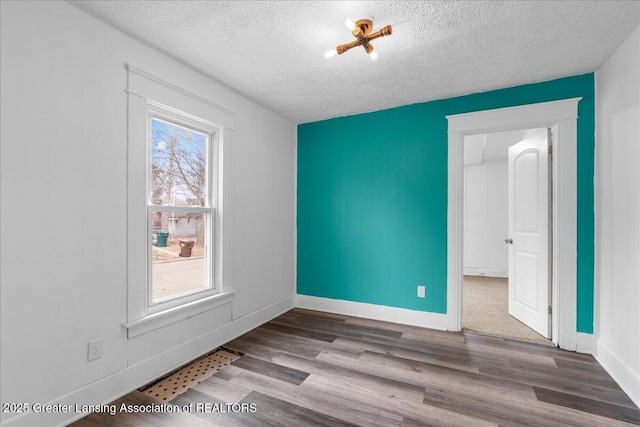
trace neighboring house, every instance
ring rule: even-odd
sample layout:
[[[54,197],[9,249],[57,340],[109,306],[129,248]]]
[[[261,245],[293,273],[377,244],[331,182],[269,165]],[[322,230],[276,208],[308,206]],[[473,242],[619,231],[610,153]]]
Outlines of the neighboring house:
[[[158,216],[154,218],[153,225],[153,231],[155,232],[159,231],[168,232],[170,237],[180,238],[181,237],[192,237],[197,235],[202,226],[202,218],[186,212],[174,211],[176,212],[163,212]]]

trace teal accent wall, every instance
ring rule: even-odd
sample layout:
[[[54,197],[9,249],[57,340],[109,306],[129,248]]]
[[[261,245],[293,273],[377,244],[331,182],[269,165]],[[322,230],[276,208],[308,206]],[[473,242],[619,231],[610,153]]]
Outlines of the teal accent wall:
[[[360,302],[445,314],[447,294],[447,115],[579,97],[578,142],[578,213],[577,222],[578,268],[577,328],[579,332],[593,333],[594,199],[593,191],[595,106],[593,73],[551,81],[407,106],[306,124],[298,125],[297,240],[297,294]],[[416,298],[417,285],[426,285],[426,299]]]

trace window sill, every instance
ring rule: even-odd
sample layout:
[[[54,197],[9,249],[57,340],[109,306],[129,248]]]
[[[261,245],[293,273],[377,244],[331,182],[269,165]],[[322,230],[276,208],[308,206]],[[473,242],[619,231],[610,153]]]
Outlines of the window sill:
[[[194,316],[201,313],[223,305],[231,303],[233,300],[234,291],[220,293],[206,298],[191,302],[162,311],[147,315],[147,317],[123,324],[127,329],[127,334],[128,338],[133,338],[154,330]]]

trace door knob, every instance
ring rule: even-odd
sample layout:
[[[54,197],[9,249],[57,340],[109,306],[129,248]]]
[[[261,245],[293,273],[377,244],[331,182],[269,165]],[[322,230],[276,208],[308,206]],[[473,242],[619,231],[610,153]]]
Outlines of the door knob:
[[[507,238],[509,239],[505,239],[505,243],[509,244],[513,244],[513,239],[511,238]]]

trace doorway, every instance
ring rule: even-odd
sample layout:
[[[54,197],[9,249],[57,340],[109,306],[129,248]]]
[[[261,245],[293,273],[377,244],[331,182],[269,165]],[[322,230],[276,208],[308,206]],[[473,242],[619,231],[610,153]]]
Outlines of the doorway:
[[[447,330],[458,331],[462,330],[463,235],[463,140],[465,135],[496,132],[509,130],[548,127],[552,129],[554,137],[554,168],[552,174],[553,214],[552,236],[552,278],[554,285],[552,298],[552,315],[553,343],[566,350],[575,351],[577,346],[576,312],[577,308],[577,267],[576,263],[577,247],[576,217],[577,213],[577,115],[579,98],[452,115],[447,116],[448,124],[448,164],[447,265]]]
[[[484,334],[546,344],[551,344],[550,299],[551,295],[550,246],[551,209],[549,180],[551,165],[548,147],[551,143],[550,129],[540,128],[476,134],[464,136],[463,203],[463,259],[462,324],[464,330]]]

